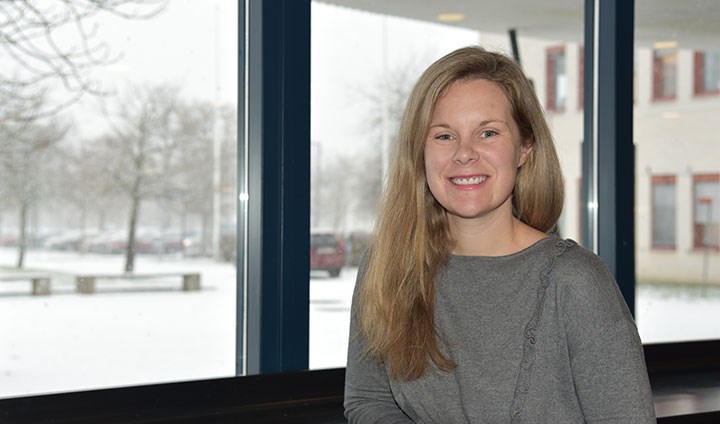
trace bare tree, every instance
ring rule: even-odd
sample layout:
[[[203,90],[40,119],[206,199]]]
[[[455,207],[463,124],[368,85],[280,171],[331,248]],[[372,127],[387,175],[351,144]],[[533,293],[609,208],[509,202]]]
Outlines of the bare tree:
[[[178,151],[167,193],[179,202],[179,208],[181,212],[181,233],[188,232],[187,219],[190,214],[201,217],[202,239],[199,253],[205,255],[209,253],[211,245],[212,226],[222,224],[213,220],[213,198],[214,188],[213,173],[217,166],[220,173],[222,198],[235,200],[236,148],[236,109],[230,106],[216,107],[209,103],[194,101],[185,103],[177,109],[178,117],[178,126],[174,132],[174,137]],[[213,147],[215,142],[220,143],[220,163],[214,163]],[[215,134],[214,121],[217,113],[222,128],[219,134]],[[224,204],[228,210],[222,210],[221,216],[226,216],[235,210],[234,204],[228,205]]]
[[[358,102],[369,105],[364,120],[359,122],[357,130],[361,133],[367,135],[368,147],[362,155],[354,155],[352,161],[347,164],[355,171],[351,173],[337,169],[341,173],[334,176],[329,176],[333,171],[332,167],[323,172],[331,179],[352,177],[353,181],[349,183],[349,189],[353,191],[352,207],[349,211],[359,222],[367,222],[375,215],[383,184],[389,153],[389,147],[398,129],[410,91],[425,65],[423,61],[416,59],[424,55],[416,55],[414,59],[390,69],[376,79],[375,85],[357,91]],[[331,202],[340,196],[336,189],[327,187],[324,194],[324,202]],[[334,209],[339,208],[328,203],[324,206]],[[347,158],[339,158],[337,162],[347,162]]]
[[[357,175],[361,170],[354,158],[341,157],[328,163],[322,170],[324,177],[322,183],[319,187],[320,192],[319,194],[321,209],[319,228],[328,227],[337,233],[342,233],[346,230],[348,213],[352,206],[357,193],[353,189],[353,181],[346,177],[349,175]]]
[[[212,104],[197,102],[185,103],[179,110],[179,127],[176,136],[179,152],[179,159],[176,164],[173,182],[173,188],[181,210],[181,232],[186,234],[189,230],[187,222],[189,215],[193,214],[200,217],[202,231],[198,254],[206,255],[211,245],[210,230],[212,224],[213,162],[213,125],[214,109]]]
[[[172,137],[173,127],[178,124],[176,112],[178,97],[177,87],[167,86],[135,87],[124,95],[116,98],[114,111],[109,113],[108,119],[112,129],[110,134],[102,139],[103,149],[105,156],[103,162],[113,182],[127,197],[130,203],[126,249],[125,272],[134,271],[135,244],[141,207],[144,200],[151,196],[161,195],[177,151],[174,138]]]
[[[131,271],[134,266],[134,252],[140,224],[151,224],[161,231],[153,236],[185,235],[198,229],[187,218],[200,219],[202,232],[196,233],[206,239],[197,253],[206,254],[210,253],[212,225],[220,225],[213,220],[213,145],[215,133],[212,119],[218,112],[222,122],[219,142],[222,150],[220,167],[223,196],[223,220],[233,219],[234,213],[235,184],[236,160],[235,108],[227,106],[216,109],[212,104],[200,101],[184,101],[178,98],[176,88],[168,86],[134,87],[129,93],[113,101],[112,112],[108,111],[109,132],[93,140],[58,146],[51,159],[44,162],[44,169],[53,175],[48,200],[75,207],[74,221],[82,229],[94,213],[100,217],[128,207],[128,232],[126,244],[126,270]]]
[[[164,9],[168,0],[72,0],[20,1],[0,0],[0,47],[5,55],[15,66],[5,64],[0,72],[0,95],[24,100],[32,98],[52,83],[60,82],[68,94],[68,98],[58,104],[47,104],[43,114],[53,114],[79,99],[86,93],[99,94],[103,92],[100,82],[90,76],[89,70],[116,62],[121,56],[99,38],[99,26],[95,18],[105,14],[125,19],[146,19],[154,17]]]
[[[396,132],[404,111],[408,96],[423,67],[414,61],[403,64],[391,69],[376,79],[376,84],[368,89],[358,91],[358,96],[370,105],[365,120],[359,125],[359,130],[365,133],[370,132],[375,140],[379,140],[384,127],[388,132],[387,136],[392,138]],[[378,155],[386,152],[378,151]]]
[[[45,182],[43,168],[44,157],[52,146],[63,138],[69,129],[69,125],[61,126],[56,120],[36,118],[44,105],[44,98],[38,97],[24,102],[24,106],[28,110],[15,110],[22,106],[16,101],[4,109],[5,115],[0,121],[0,173],[6,198],[12,201],[18,209],[18,255],[16,266],[21,269],[24,265],[25,252],[28,246],[28,237],[27,230],[30,211],[40,197]],[[20,114],[23,119],[17,119]]]
[[[49,158],[43,164],[44,171],[49,175],[48,184],[49,190],[46,200],[52,207],[69,213],[72,221],[63,223],[79,231],[78,248],[83,248],[82,244],[90,234],[88,230],[96,228],[104,229],[105,216],[112,211],[120,209],[118,199],[122,199],[121,193],[116,186],[107,183],[107,172],[103,158],[107,156],[101,153],[99,143],[93,143],[94,140],[84,140],[79,143],[60,143],[54,147]]]

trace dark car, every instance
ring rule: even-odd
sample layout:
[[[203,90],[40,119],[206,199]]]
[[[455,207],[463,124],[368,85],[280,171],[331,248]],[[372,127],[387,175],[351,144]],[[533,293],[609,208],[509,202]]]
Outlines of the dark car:
[[[347,260],[345,245],[345,241],[341,238],[330,232],[311,232],[310,265],[311,270],[321,270],[328,271],[331,277],[338,277]]]

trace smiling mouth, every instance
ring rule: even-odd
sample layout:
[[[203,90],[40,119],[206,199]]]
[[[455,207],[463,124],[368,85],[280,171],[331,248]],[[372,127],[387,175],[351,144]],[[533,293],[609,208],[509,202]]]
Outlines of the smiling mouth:
[[[462,186],[467,185],[473,185],[480,184],[486,180],[488,176],[476,176],[474,177],[460,177],[450,178],[450,180],[453,184]]]

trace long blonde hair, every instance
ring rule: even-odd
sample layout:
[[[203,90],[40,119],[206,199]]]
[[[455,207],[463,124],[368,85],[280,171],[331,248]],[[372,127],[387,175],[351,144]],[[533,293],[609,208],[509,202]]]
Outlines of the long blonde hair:
[[[555,226],[563,206],[563,180],[551,133],[531,83],[516,62],[504,55],[473,46],[459,49],[437,60],[420,77],[410,95],[397,137],[386,186],[380,204],[373,242],[369,252],[359,294],[358,309],[361,335],[366,339],[366,354],[388,363],[390,379],[409,380],[418,378],[426,372],[431,361],[441,370],[448,371],[456,366],[440,350],[440,337],[434,323],[435,297],[435,280],[439,271],[447,262],[454,243],[450,236],[444,210],[430,193],[425,176],[424,148],[431,115],[438,98],[451,83],[465,79],[484,79],[498,84],[507,96],[522,139],[533,146],[526,162],[518,172],[513,197],[513,213],[520,220],[541,231],[547,232]]]

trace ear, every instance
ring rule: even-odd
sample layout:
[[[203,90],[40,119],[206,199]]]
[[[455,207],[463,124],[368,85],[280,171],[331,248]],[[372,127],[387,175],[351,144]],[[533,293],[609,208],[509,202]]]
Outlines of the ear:
[[[529,139],[522,143],[520,147],[520,154],[518,160],[517,168],[521,168],[527,161],[533,149],[534,143]]]

